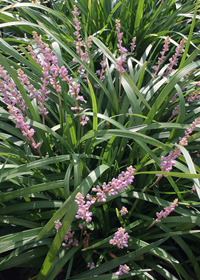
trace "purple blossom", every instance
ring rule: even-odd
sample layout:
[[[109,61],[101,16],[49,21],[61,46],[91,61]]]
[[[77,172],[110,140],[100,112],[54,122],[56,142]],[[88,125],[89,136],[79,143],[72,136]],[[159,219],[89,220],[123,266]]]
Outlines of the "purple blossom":
[[[102,83],[105,77],[103,74],[104,74],[106,66],[106,57],[107,56],[103,55],[103,59],[100,63],[101,66],[101,70],[97,70],[96,73],[97,74],[100,76],[99,78]],[[94,85],[94,87],[99,88],[101,87],[98,85]]]
[[[169,59],[170,63],[169,67],[168,67],[166,72],[165,75],[165,76],[169,74],[173,71],[173,67],[174,65],[176,66],[178,61],[178,57],[182,55],[184,47],[185,42],[186,44],[186,40],[187,39],[183,38],[180,43],[176,49],[176,51],[174,55]]]
[[[59,221],[61,220],[56,220],[58,221],[54,221],[55,227],[55,228],[57,231],[57,233],[59,229],[62,225],[63,224]]]
[[[192,102],[196,99],[200,99],[200,89],[197,89],[196,91],[190,94],[187,100],[188,102]],[[197,82],[197,86],[200,87],[200,82]]]
[[[128,243],[127,245],[128,239],[131,237],[124,231],[126,230],[121,227],[117,229],[119,230],[115,233],[115,234],[114,238],[109,241],[109,243],[113,245],[117,245],[117,246],[119,249],[123,249],[124,247],[128,247]]]
[[[123,206],[121,210],[119,212],[121,216],[126,215],[128,212],[127,208]]]
[[[169,155],[165,157],[163,156],[161,157],[162,161],[162,163],[160,165],[162,171],[170,172],[175,164],[175,159],[179,156],[181,155],[180,149],[176,147],[175,150],[176,151],[171,151]],[[161,176],[168,177],[168,175],[167,175],[157,174],[158,177],[163,177]]]
[[[86,47],[85,42],[83,40],[81,36],[79,31],[81,30],[80,24],[81,24],[78,17],[79,16],[78,9],[75,4],[74,6],[74,11],[72,11],[72,13],[74,16],[73,20],[74,22],[74,27],[76,30],[74,33],[75,37],[76,35],[76,40],[74,41],[76,48],[76,52],[79,56],[82,61],[86,63],[87,63],[88,57],[88,52],[87,48],[92,48],[91,47],[92,43],[92,38],[93,37],[89,36],[87,41],[87,47]],[[82,65],[81,65],[78,70],[78,74],[79,72],[82,76],[82,78],[86,78],[86,74],[83,72],[85,71]],[[84,52],[82,49],[82,46],[84,48]],[[75,58],[73,61],[76,62]]]
[[[147,229],[147,230],[152,227],[155,223],[160,222],[161,222],[161,218],[166,218],[170,213],[174,211],[175,207],[178,206],[178,199],[175,199],[174,202],[170,203],[170,206],[164,208],[164,210],[160,210],[162,211],[156,213],[157,218],[154,221]]]
[[[106,194],[110,195],[109,196],[118,194],[118,190],[120,192],[124,189],[126,189],[127,185],[132,183],[134,178],[133,174],[134,174],[135,169],[131,166],[129,166],[126,172],[123,171],[118,177],[118,179],[113,178],[112,181],[107,184],[104,182],[101,189],[98,185],[94,188],[91,189],[95,192],[96,192],[96,197],[93,197],[89,194],[86,195],[87,202],[86,203],[83,196],[81,193],[77,193],[75,202],[77,203],[79,208],[78,207],[77,215],[75,216],[78,220],[80,218],[82,219],[87,221],[85,222],[89,222],[93,219],[91,217],[93,212],[89,212],[89,210],[90,206],[96,202],[105,202],[107,198]]]
[[[62,244],[63,247],[67,247],[67,249],[71,248],[73,246],[77,246],[79,245],[78,240],[74,239],[73,237],[75,233],[73,230],[71,233],[70,229],[71,231],[71,226],[70,226],[68,231],[64,238],[64,242]]]
[[[175,102],[178,96],[178,93],[177,92],[169,102],[170,103],[174,102],[174,100]]]
[[[93,199],[89,201],[85,202],[83,195],[81,193],[77,193],[75,202],[77,203],[79,208],[77,212],[77,215],[75,217],[78,219],[86,220],[86,222],[90,222],[92,220],[91,215],[92,217],[92,212],[90,212],[88,211],[91,205],[95,203],[95,200]]]
[[[195,185],[193,185],[190,191],[190,193],[194,193],[192,192],[196,191],[196,189]]]
[[[84,228],[83,224],[79,223],[78,225],[80,229],[83,229]]]
[[[66,81],[69,85],[69,93],[73,96],[74,94],[75,98],[76,106],[71,109],[77,111],[76,114],[80,114],[83,109],[79,104],[78,101],[86,102],[83,97],[79,95],[80,89],[80,84],[74,83],[72,77],[69,77],[67,69],[63,65],[60,69],[57,63],[59,61],[47,44],[43,44],[40,35],[39,37],[34,30],[33,35],[35,41],[39,48],[40,53],[43,53],[44,61],[39,60],[30,46],[29,47],[29,51],[38,64],[43,68],[42,72],[44,76],[41,80],[42,82],[42,86],[40,90],[41,96],[37,94],[35,96],[41,108],[41,112],[43,119],[44,124],[44,116],[48,113],[44,106],[44,102],[49,99],[45,96],[51,92],[47,91],[46,87],[50,82],[55,89],[58,95],[60,107],[62,105],[60,93],[61,93],[61,87],[59,84],[58,78],[62,78],[62,81]],[[76,32],[79,32],[80,28],[78,18],[77,19],[78,11],[75,5],[73,13],[74,17]],[[81,120],[83,119],[79,116],[79,119],[82,125],[84,125],[87,123],[87,119]],[[85,57],[86,54],[80,53],[81,49],[79,49],[77,53]],[[88,44],[91,45],[91,36],[88,39]],[[78,39],[81,35],[76,35]],[[84,57],[83,61],[84,60],[86,62]],[[81,68],[78,70],[81,71]]]
[[[112,181],[107,184],[104,182],[102,186],[102,190],[99,186],[96,186],[96,188],[92,188],[93,191],[97,193],[97,202],[105,202],[107,197],[106,196],[106,192],[109,196],[113,195],[117,195],[118,193],[117,191],[121,192],[124,189],[126,189],[127,185],[132,183],[134,178],[133,173],[134,175],[135,169],[131,166],[129,167],[128,167],[126,172],[123,171],[118,177],[117,179],[113,178]]]
[[[128,267],[125,263],[124,265],[120,265],[119,268],[119,270],[114,274],[118,275],[122,275],[125,274],[123,273],[128,274],[130,270],[129,265]]]
[[[80,123],[82,126],[86,125],[89,119],[89,118],[84,115],[82,115],[81,118],[82,119]]]
[[[120,32],[121,24],[120,25],[120,20],[116,19],[116,27],[118,42],[117,46],[119,50],[120,54],[120,58],[119,56],[116,60],[117,64],[116,69],[119,71],[120,75],[125,71],[125,70],[122,65],[126,62],[126,57],[124,55],[127,51],[127,49],[122,46],[122,40],[123,32]]]
[[[136,46],[135,41],[136,43],[136,38],[135,36],[132,40],[131,45],[131,52],[128,53],[133,55],[134,53],[135,48]]]
[[[163,50],[160,52],[161,56],[162,57],[158,58],[158,64],[157,66],[153,66],[152,69],[156,70],[155,71],[153,75],[155,78],[157,74],[159,69],[165,58],[165,54],[167,50],[168,52],[169,48],[170,39],[168,35],[165,40],[165,43],[163,47]]]
[[[23,135],[27,140],[30,146],[31,146],[36,149],[38,149],[38,148],[41,144],[39,141],[38,145],[33,138],[35,131],[32,127],[31,129],[29,124],[25,123],[25,118],[26,116],[25,109],[27,106],[25,101],[22,97],[20,92],[17,89],[14,81],[10,79],[11,78],[7,75],[7,71],[5,71],[3,67],[0,65],[0,75],[3,79],[4,80],[0,80],[0,90],[3,94],[3,99],[6,104],[10,114],[12,115],[14,120],[16,123],[16,128],[20,129]],[[19,78],[23,86],[23,81],[27,80],[27,85],[29,86],[30,84],[23,72],[19,68],[18,73],[22,73],[21,79],[21,81],[19,76]]]
[[[177,147],[176,146],[175,151],[171,151],[169,155],[165,157],[163,156],[161,157],[162,161],[161,165],[160,166],[162,171],[165,171],[170,172],[175,164],[175,159],[181,155],[181,152],[179,148]],[[191,125],[190,123],[190,128],[187,128],[186,132],[185,130],[185,135],[182,139],[180,136],[179,141],[179,145],[183,146],[187,146],[188,144],[188,138],[190,138],[190,134],[192,133],[196,126],[196,125],[200,124],[200,118],[196,118],[194,122]],[[162,177],[163,176],[162,174],[157,174],[158,177]],[[167,175],[164,175],[165,178]]]
[[[95,268],[95,266],[93,262],[92,263],[88,262],[87,267],[91,269],[90,270],[94,268]]]
[[[157,212],[156,214],[157,218],[155,221],[156,222],[161,222],[161,219],[162,217],[165,218],[172,212],[173,212],[176,206],[178,206],[178,199],[175,199],[174,202],[170,203],[170,206],[164,208],[164,212],[162,209],[161,212]]]

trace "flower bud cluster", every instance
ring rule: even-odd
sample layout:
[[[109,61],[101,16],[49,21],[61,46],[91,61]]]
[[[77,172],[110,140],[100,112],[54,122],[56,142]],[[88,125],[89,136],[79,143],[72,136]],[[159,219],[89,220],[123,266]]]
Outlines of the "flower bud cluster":
[[[56,220],[58,221],[54,221],[55,226],[54,226],[57,232],[58,232],[59,228],[62,226],[62,222],[61,224],[60,220]]]
[[[21,93],[17,90],[15,82],[11,80],[8,74],[0,64],[0,77],[4,78],[0,81],[0,90],[3,94],[3,100],[7,105],[8,110],[9,108],[9,112],[13,117],[13,118],[16,123],[16,128],[19,128],[27,140],[29,144],[29,145],[36,149],[42,144],[40,143],[36,143],[33,137],[35,130],[29,127],[31,126],[27,123],[25,121],[26,114],[25,113],[25,109],[27,106],[24,99],[22,98]]]
[[[105,77],[104,74],[106,66],[106,57],[107,56],[103,55],[103,59],[100,63],[101,67],[101,70],[97,70],[96,73],[97,74],[99,75],[99,78],[102,83]],[[101,87],[98,85],[94,85],[94,87],[99,88]]]
[[[174,55],[169,59],[170,63],[169,67],[168,67],[166,72],[165,75],[165,76],[173,72],[173,67],[174,65],[177,66],[178,58],[179,57],[182,55],[184,48],[184,46],[187,40],[184,38],[183,38],[180,43],[176,49],[176,51]]]
[[[77,215],[75,216],[78,220],[79,218],[85,220],[87,221],[85,222],[89,222],[93,219],[91,217],[93,213],[88,211],[91,205],[95,203],[95,199],[92,199],[86,202],[85,201],[83,196],[80,192],[74,197],[76,198],[75,202],[78,204],[79,208],[77,212]]]
[[[196,126],[196,125],[200,124],[200,118],[196,118],[192,123],[191,125],[190,123],[190,128],[187,128],[186,132],[185,130],[185,136],[183,138],[179,138],[179,145],[183,146],[187,146],[188,144],[188,140],[186,139],[190,138],[190,134],[192,133]]]
[[[124,189],[126,189],[127,185],[132,183],[134,178],[133,173],[134,175],[135,169],[131,166],[129,166],[126,172],[123,171],[118,177],[118,179],[113,178],[112,181],[107,184],[104,182],[101,189],[98,185],[94,188],[92,188],[92,191],[96,192],[96,197],[93,197],[89,194],[86,195],[87,202],[86,203],[83,196],[81,193],[77,193],[75,202],[78,204],[79,208],[77,212],[76,218],[80,218],[89,222],[93,219],[91,217],[93,212],[89,212],[89,210],[90,206],[96,202],[106,202],[107,196],[106,197],[107,193],[109,196],[118,194],[118,190],[120,192]]]
[[[47,44],[43,44],[41,38],[41,34],[39,37],[34,30],[33,36],[41,54],[43,55],[43,60],[39,59],[33,50],[31,46],[29,46],[29,51],[32,56],[37,63],[42,67],[43,71],[44,78],[41,78],[42,84],[40,91],[41,96],[34,91],[32,93],[38,102],[41,108],[41,113],[43,117],[43,124],[44,122],[44,116],[48,113],[43,103],[49,99],[45,96],[51,92],[46,89],[46,86],[50,83],[54,87],[58,94],[60,100],[61,87],[58,79],[59,77],[62,81],[66,81],[69,85],[69,93],[75,97],[76,106],[71,108],[71,110],[76,111],[75,115],[80,114],[83,109],[79,104],[79,102],[86,102],[83,97],[79,95],[80,91],[80,84],[74,83],[72,77],[69,77],[67,69],[63,65],[60,69],[58,65],[58,60]],[[89,119],[83,115],[79,117],[81,125],[85,125]]]
[[[192,193],[196,191],[196,189],[195,185],[193,185],[190,191],[190,193]]]
[[[127,274],[128,274],[130,270],[129,265],[128,267],[125,263],[124,265],[120,265],[119,269],[115,274],[119,276],[119,275],[123,275],[124,273]]]
[[[178,206],[178,199],[175,199],[174,202],[170,203],[170,206],[164,208],[164,212],[162,209],[161,212],[157,212],[156,214],[157,218],[155,221],[156,222],[161,222],[161,218],[166,218],[170,213],[174,211],[175,207]]]
[[[88,59],[88,52],[87,48],[88,47],[89,48],[91,48],[92,44],[92,38],[90,35],[88,38],[87,43],[87,47],[86,46],[84,41],[81,36],[79,31],[81,30],[80,22],[78,17],[79,15],[78,9],[75,4],[74,7],[74,11],[72,11],[72,13],[74,16],[73,20],[74,22],[74,27],[76,30],[74,33],[75,37],[76,35],[76,40],[74,41],[76,48],[76,52],[79,56],[82,61],[86,63],[87,63]],[[82,78],[86,78],[86,74],[84,72],[84,67],[81,65],[78,70],[78,74],[79,72],[81,74]],[[73,59],[74,62],[77,62],[76,59]],[[83,46],[84,50],[83,52],[82,48]]]
[[[196,99],[200,99],[200,89],[197,89],[196,91],[190,94],[187,100],[188,102],[192,102]],[[197,84],[198,87],[200,87],[200,81],[198,81]]]
[[[116,233],[115,231],[115,235],[113,239],[110,239],[109,243],[113,245],[118,245],[116,246],[120,249],[123,249],[124,247],[128,247],[128,239],[131,237],[127,234],[129,233],[126,233],[124,228],[120,227]]]
[[[121,216],[123,216],[127,214],[128,212],[127,208],[123,206],[121,210],[119,212]]]
[[[76,246],[80,245],[78,244],[78,240],[75,239],[77,238],[73,238],[73,237],[75,233],[73,230],[71,233],[70,229],[71,231],[71,226],[70,226],[68,231],[64,238],[64,242],[62,244],[63,247],[67,247],[67,249],[71,248],[72,246]],[[58,221],[54,221],[55,226],[54,227],[58,233],[59,228],[62,226],[62,222],[61,224],[60,220],[56,220]]]
[[[194,93],[189,94],[189,98],[188,96],[187,101],[191,103],[192,102],[196,99],[200,99],[200,89],[198,89],[193,92]],[[180,111],[180,105],[178,104],[174,109],[172,113],[172,115],[169,119],[168,122],[174,117],[178,115]],[[172,99],[171,98],[170,103],[173,103],[171,102],[176,101],[177,96],[178,98],[178,93],[176,93]],[[197,86],[200,87],[200,82],[197,82]],[[180,88],[183,90],[186,88],[184,87]]]
[[[88,262],[87,267],[91,269],[90,270],[94,268],[95,268],[95,266],[93,262],[92,263]]]
[[[165,157],[163,155],[162,158],[161,156],[162,162],[160,166],[162,171],[165,171],[170,172],[175,164],[175,159],[181,155],[181,152],[179,148],[177,147],[176,146],[175,151],[171,151],[169,155]],[[190,128],[187,128],[186,132],[185,130],[185,135],[182,139],[180,136],[179,141],[179,145],[183,146],[187,146],[188,144],[188,138],[190,138],[190,134],[192,133],[196,126],[196,125],[200,124],[200,118],[197,118],[191,125],[190,123]],[[162,174],[157,174],[158,177],[162,177],[163,176]],[[165,178],[167,175],[164,175]]]
[[[70,226],[68,231],[64,238],[64,242],[62,244],[63,247],[67,247],[67,249],[72,248],[70,247],[75,246],[77,247],[79,245],[78,240],[77,241],[75,237],[75,240],[73,237],[75,233],[73,230],[71,233],[70,229],[71,231],[71,226]]]
[[[97,202],[105,202],[107,198],[106,194],[108,194],[108,196],[115,195],[117,195],[119,190],[120,193],[123,189],[126,189],[127,185],[132,183],[134,178],[133,173],[134,175],[135,169],[131,166],[129,167],[128,167],[126,172],[123,171],[118,177],[117,179],[115,178],[111,179],[113,180],[107,184],[104,182],[102,186],[102,190],[98,185],[94,188],[91,189],[95,192],[96,192],[97,198]]]
[[[165,45],[164,43],[163,49],[160,53],[161,55],[162,56],[158,58],[158,64],[157,66],[155,65],[151,68],[155,70],[154,74],[153,75],[155,78],[157,74],[160,67],[164,61],[165,57],[166,58],[165,54],[169,49],[170,39],[168,35],[165,40]]]
[[[126,62],[126,57],[124,55],[127,51],[127,49],[126,48],[122,46],[122,40],[123,32],[120,32],[121,24],[120,25],[120,20],[116,19],[116,26],[118,42],[117,46],[120,53],[120,55],[116,60],[117,64],[116,68],[119,72],[120,74],[124,72],[125,72],[125,70],[122,65]]]
[[[132,40],[131,45],[131,51],[128,53],[132,55],[134,54],[134,51],[136,46],[135,41],[136,43],[136,38],[135,36]]]

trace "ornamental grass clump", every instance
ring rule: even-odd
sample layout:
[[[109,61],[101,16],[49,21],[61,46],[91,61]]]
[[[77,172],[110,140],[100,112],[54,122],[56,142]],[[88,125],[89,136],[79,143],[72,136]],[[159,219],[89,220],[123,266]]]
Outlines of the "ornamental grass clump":
[[[76,1],[50,2],[48,7],[42,4],[28,3],[2,4],[2,14],[0,54],[1,65],[0,70],[0,204],[0,272],[3,276],[17,266],[18,271],[28,279],[45,280],[106,279],[200,279],[199,252],[199,168],[200,164],[199,135],[200,130],[199,91],[199,49],[194,31],[199,29],[199,20],[196,16],[198,5],[192,1],[186,3],[162,2],[132,1],[127,1],[125,5],[119,1]]]

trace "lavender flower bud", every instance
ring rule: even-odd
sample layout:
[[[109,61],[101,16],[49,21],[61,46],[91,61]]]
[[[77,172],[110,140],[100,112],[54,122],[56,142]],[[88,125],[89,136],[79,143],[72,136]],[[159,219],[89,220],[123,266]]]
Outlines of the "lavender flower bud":
[[[128,239],[131,237],[127,234],[129,233],[125,233],[125,228],[124,230],[121,226],[119,229],[118,227],[118,231],[115,234],[114,238],[109,241],[109,243],[113,245],[118,245],[116,246],[120,249],[123,249],[124,247],[128,247],[128,243],[127,245]]]
[[[121,210],[119,212],[121,216],[126,215],[128,212],[127,208],[123,206]]]
[[[129,273],[130,269],[125,263],[124,265],[120,265],[119,270],[114,274],[119,275],[123,275],[124,273],[127,274]]]
[[[58,229],[62,226],[62,222],[61,224],[60,220],[56,220],[58,221],[54,221],[55,227],[55,228],[57,231],[58,233]]]
[[[174,202],[170,203],[170,206],[164,208],[165,211],[161,210],[162,211],[158,213],[158,212],[156,213],[157,219],[156,218],[155,222],[161,222],[161,219],[162,217],[165,218],[172,212],[173,212],[176,206],[178,206],[178,199],[175,199]]]

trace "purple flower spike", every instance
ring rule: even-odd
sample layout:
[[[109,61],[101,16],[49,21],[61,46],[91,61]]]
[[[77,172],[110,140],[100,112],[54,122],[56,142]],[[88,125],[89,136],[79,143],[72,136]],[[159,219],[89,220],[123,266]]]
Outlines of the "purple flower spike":
[[[160,52],[161,56],[162,57],[158,58],[158,64],[157,66],[153,66],[152,69],[156,70],[155,71],[153,75],[155,78],[157,74],[159,69],[165,58],[165,54],[167,50],[168,52],[169,48],[170,39],[168,35],[167,38],[166,38],[164,46],[163,45],[163,50]]]
[[[156,213],[157,219],[156,218],[155,222],[161,222],[161,219],[162,217],[165,218],[172,212],[173,212],[176,206],[178,206],[178,199],[175,199],[174,202],[170,203],[170,206],[164,208],[165,211],[161,210],[162,211],[158,213],[158,212]]]
[[[122,67],[122,64],[126,62],[126,59],[124,55],[127,51],[127,49],[122,46],[122,39],[123,33],[121,32],[120,34],[121,23],[120,25],[120,20],[116,19],[116,26],[118,41],[117,47],[118,47],[120,54],[120,58],[119,56],[116,60],[117,64],[116,69],[120,72],[118,73],[122,73],[126,70]]]
[[[97,74],[100,76],[99,78],[102,83],[105,77],[104,74],[106,66],[106,57],[107,56],[103,55],[103,59],[100,64],[102,68],[100,69],[102,70],[97,70],[96,73]],[[94,87],[99,88],[101,87],[98,85],[94,85]]]
[[[128,212],[127,208],[123,206],[121,210],[119,212],[121,216],[126,215]]]
[[[174,153],[172,150],[169,155],[165,157],[163,156],[161,157],[162,161],[161,165],[160,166],[162,171],[165,171],[170,172],[175,164],[175,159],[179,157],[181,154],[180,148],[176,147]],[[186,128],[188,129],[185,131],[185,135],[183,138],[179,138],[179,145],[183,146],[187,146],[188,144],[188,138],[190,138],[190,134],[192,133],[196,126],[196,125],[200,124],[200,118],[196,118],[194,122],[191,125],[190,123],[190,128]],[[163,176],[162,174],[157,174],[158,177],[162,177]],[[164,175],[165,178],[167,175]]]
[[[128,267],[125,263],[124,265],[120,265],[119,270],[114,274],[118,275],[122,275],[125,274],[123,273],[128,274],[130,270],[129,265]]]
[[[92,263],[88,262],[87,267],[91,269],[90,270],[94,268],[95,268],[95,266],[93,262]]]
[[[121,226],[119,229],[118,227],[118,231],[115,234],[114,238],[109,241],[109,243],[113,245],[118,245],[116,246],[120,249],[123,249],[124,247],[128,247],[128,243],[127,245],[128,239],[131,237],[127,234],[129,233],[125,233],[125,228],[124,230]]]
[[[71,226],[70,226],[68,231],[64,238],[64,242],[62,244],[63,247],[67,247],[67,249],[71,248],[73,246],[77,246],[79,245],[78,240],[77,240],[73,237],[75,233],[73,230],[71,233],[70,229],[71,231]]]
[[[82,220],[86,220],[86,222],[90,222],[92,220],[91,215],[92,217],[92,212],[90,212],[88,211],[91,205],[95,203],[95,200],[88,201],[85,203],[83,195],[81,193],[77,193],[75,202],[78,204],[79,208],[77,212],[77,215],[75,216],[77,219],[81,218]]]
[[[184,38],[183,38],[180,43],[176,49],[176,51],[174,55],[173,54],[172,58],[169,59],[170,63],[170,64],[165,74],[165,76],[169,74],[173,71],[173,67],[174,65],[176,66],[178,61],[178,57],[182,55],[184,48],[184,44],[186,43],[186,39]]]
[[[175,199],[174,202],[170,203],[170,206],[164,208],[164,210],[160,210],[162,211],[156,213],[157,218],[156,219],[147,229],[147,230],[152,227],[155,223],[160,222],[161,222],[161,218],[166,218],[170,213],[174,211],[175,207],[178,206],[178,199]]]
[[[196,189],[195,185],[193,185],[190,191],[190,193],[192,193],[196,191]]]
[[[107,192],[108,196],[115,195],[117,195],[119,190],[120,193],[123,189],[126,189],[127,185],[132,183],[134,178],[133,173],[134,175],[135,169],[131,166],[129,167],[128,167],[126,172],[122,172],[118,177],[118,179],[114,178],[113,177],[112,181],[107,184],[103,182],[102,189],[98,186],[95,187],[97,188],[92,188],[93,191],[97,193],[97,202],[105,202],[107,198],[106,195]]]
[[[58,221],[54,221],[55,227],[55,228],[57,231],[58,233],[58,229],[62,226],[62,222],[61,224],[60,220],[56,220]]]
[[[131,47],[131,52],[128,53],[133,55],[134,53],[135,48],[136,46],[135,41],[136,43],[136,38],[135,36],[132,40]]]
[[[76,52],[79,56],[82,61],[86,63],[87,63],[88,57],[88,55],[87,47],[91,48],[92,44],[92,38],[93,37],[89,36],[87,42],[87,46],[86,48],[86,45],[81,36],[79,31],[81,30],[80,24],[81,24],[78,17],[79,16],[78,9],[75,4],[74,7],[74,11],[72,11],[72,13],[74,16],[73,20],[74,22],[74,27],[76,30],[74,33],[74,34],[76,37],[76,41],[74,41],[74,42],[76,46]],[[86,78],[86,73],[85,75],[83,66],[80,66],[78,70],[78,73],[80,73],[82,77],[82,78]],[[83,46],[84,50],[83,52],[82,48]],[[75,58],[74,61],[75,62],[76,62]]]

